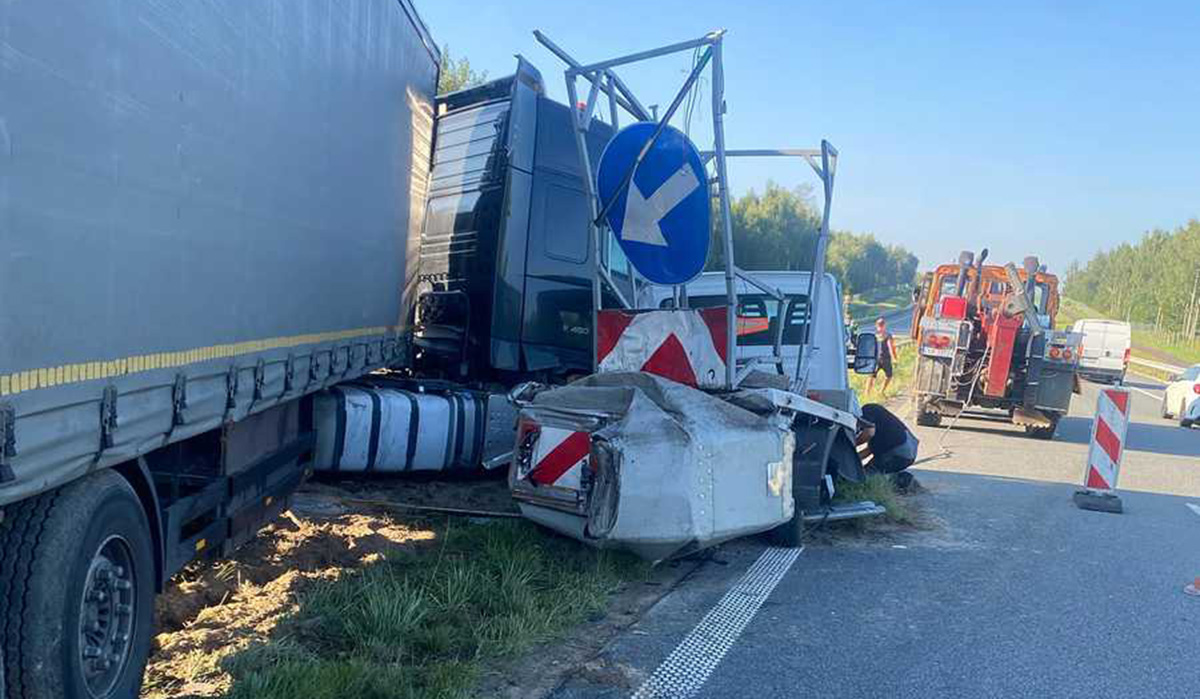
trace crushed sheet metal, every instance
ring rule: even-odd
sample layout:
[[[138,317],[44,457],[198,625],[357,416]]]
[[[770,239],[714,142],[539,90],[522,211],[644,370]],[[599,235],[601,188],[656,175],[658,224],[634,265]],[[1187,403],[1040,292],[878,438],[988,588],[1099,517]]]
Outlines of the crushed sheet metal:
[[[768,548],[741,578],[706,615],[634,694],[632,699],[687,699],[697,694],[765,601],[802,552],[802,548]]]
[[[628,550],[648,560],[659,561],[685,550],[693,551],[741,536],[766,531],[790,519],[794,513],[790,466],[796,445],[789,414],[767,404],[765,416],[700,391],[648,373],[601,373],[538,394],[521,412],[522,425],[536,425],[542,434],[531,444],[519,436],[509,485],[524,514],[531,520],[589,544]],[[579,440],[579,450],[559,451],[568,434],[590,435]],[[588,479],[569,477],[576,466]],[[532,477],[544,469],[548,478]],[[608,514],[593,522],[595,512]]]

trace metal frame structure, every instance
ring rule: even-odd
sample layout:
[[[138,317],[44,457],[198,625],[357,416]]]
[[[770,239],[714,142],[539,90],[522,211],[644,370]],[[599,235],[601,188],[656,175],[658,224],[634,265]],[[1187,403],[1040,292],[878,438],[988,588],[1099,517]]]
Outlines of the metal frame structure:
[[[814,266],[810,278],[808,298],[809,314],[795,374],[791,381],[792,390],[806,396],[814,340],[813,323],[824,272],[832,196],[838,151],[824,139],[819,149],[778,149],[728,150],[725,145],[724,126],[725,103],[722,46],[725,30],[718,30],[698,38],[589,64],[582,64],[536,29],[535,38],[567,65],[564,76],[573,116],[576,147],[585,177],[585,189],[592,211],[589,234],[598,269],[593,282],[593,327],[596,327],[596,314],[602,307],[602,284],[606,283],[625,308],[635,307],[612,280],[604,233],[611,233],[605,215],[626,188],[632,185],[635,172],[702,74],[711,65],[711,88],[713,123],[713,150],[701,152],[704,164],[712,163],[715,171],[711,180],[718,201],[727,296],[726,342],[731,358],[726,363],[725,389],[734,390],[758,363],[775,363],[783,373],[782,344],[784,321],[777,323],[773,358],[749,361],[739,369],[737,365],[737,283],[739,279],[779,300],[781,316],[786,310],[786,295],[737,267],[734,256],[731,211],[726,163],[729,157],[802,157],[816,173],[823,184],[824,206],[815,247]],[[599,200],[585,136],[602,91],[607,97],[612,129],[619,129],[618,108],[627,112],[636,121],[657,123],[657,127],[636,158],[613,197],[605,203]],[[651,115],[615,72],[615,68],[687,51],[699,52],[692,69],[665,111]],[[674,291],[677,307],[686,307],[686,285],[678,285]],[[579,100],[578,80],[581,76],[591,84],[586,101]],[[596,350],[593,339],[593,362]]]

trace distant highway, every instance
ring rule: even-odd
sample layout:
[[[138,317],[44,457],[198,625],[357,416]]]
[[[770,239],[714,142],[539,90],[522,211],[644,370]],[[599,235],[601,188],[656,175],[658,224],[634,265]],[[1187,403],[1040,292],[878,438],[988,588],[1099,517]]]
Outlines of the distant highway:
[[[865,331],[874,321],[880,315],[886,320],[889,329],[898,339],[909,334],[911,328],[912,314],[913,307],[910,305],[903,308],[889,311],[877,315],[861,316],[853,319],[859,326],[861,331]]]

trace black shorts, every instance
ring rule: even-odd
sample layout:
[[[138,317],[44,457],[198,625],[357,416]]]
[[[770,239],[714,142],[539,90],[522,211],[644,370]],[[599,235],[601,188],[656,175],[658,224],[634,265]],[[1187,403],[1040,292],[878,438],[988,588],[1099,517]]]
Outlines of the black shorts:
[[[893,377],[893,367],[891,357],[887,355],[882,355],[879,359],[875,375],[877,375],[881,370],[889,380]]]

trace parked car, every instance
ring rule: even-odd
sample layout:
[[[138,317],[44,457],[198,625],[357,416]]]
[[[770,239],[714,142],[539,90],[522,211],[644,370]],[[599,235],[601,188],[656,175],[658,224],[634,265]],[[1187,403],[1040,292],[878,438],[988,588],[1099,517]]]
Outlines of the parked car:
[[[1165,418],[1178,418],[1182,426],[1188,426],[1198,418],[1189,412],[1189,408],[1194,406],[1200,394],[1200,364],[1186,368],[1180,375],[1173,377],[1166,387],[1161,407],[1161,415]]]
[[[1179,419],[1180,427],[1189,428],[1195,424],[1200,423],[1200,400],[1193,400],[1188,405],[1187,409]]]
[[[1131,330],[1128,322],[1102,319],[1080,319],[1073,324],[1071,331],[1084,334],[1082,350],[1078,370],[1081,375],[1089,379],[1112,383],[1123,383],[1130,359],[1131,343]]]

